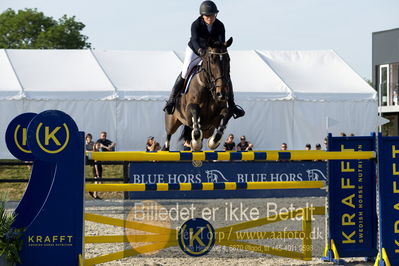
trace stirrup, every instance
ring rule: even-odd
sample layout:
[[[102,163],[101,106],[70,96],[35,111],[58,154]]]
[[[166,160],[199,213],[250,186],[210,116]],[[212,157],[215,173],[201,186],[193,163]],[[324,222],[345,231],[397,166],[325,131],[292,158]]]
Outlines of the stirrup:
[[[245,112],[241,106],[237,105],[235,105],[235,108],[234,106],[232,111],[233,113],[233,118],[236,119],[245,115]]]

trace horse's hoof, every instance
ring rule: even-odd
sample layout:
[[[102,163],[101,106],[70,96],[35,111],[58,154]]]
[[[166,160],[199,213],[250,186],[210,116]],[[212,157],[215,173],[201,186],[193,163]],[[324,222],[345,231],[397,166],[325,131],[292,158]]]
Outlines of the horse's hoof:
[[[208,139],[208,147],[213,150],[217,148],[218,148],[218,147],[220,144],[220,140],[217,142],[215,142],[213,137],[212,137]]]
[[[169,147],[163,146],[161,150],[162,151],[169,151]]]
[[[202,147],[202,141],[195,141],[194,138],[191,142],[191,145],[192,151],[201,151]]]

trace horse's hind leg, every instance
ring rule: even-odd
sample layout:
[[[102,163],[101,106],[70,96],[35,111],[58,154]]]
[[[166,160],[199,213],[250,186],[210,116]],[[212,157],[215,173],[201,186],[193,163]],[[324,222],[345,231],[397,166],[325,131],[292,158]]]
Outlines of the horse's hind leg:
[[[193,129],[191,134],[192,134],[191,146],[194,151],[198,151],[201,150],[202,146],[203,133],[202,132],[200,122],[200,118],[199,113],[200,115],[200,109],[198,105],[193,104],[189,106],[189,110],[192,116],[192,127]]]
[[[167,134],[165,144],[164,142],[164,147],[161,149],[164,151],[169,151],[170,149],[170,142],[172,134]]]
[[[224,109],[222,113],[222,118],[218,127],[212,137],[208,139],[208,147],[213,150],[217,148],[220,145],[221,139],[227,126],[229,120],[231,119],[232,115],[227,109]]]
[[[166,134],[167,134],[165,143],[163,148],[162,149],[162,150],[169,151],[170,149],[170,143],[171,137],[176,131],[180,126],[182,123],[175,117],[177,116],[165,114],[165,126]]]

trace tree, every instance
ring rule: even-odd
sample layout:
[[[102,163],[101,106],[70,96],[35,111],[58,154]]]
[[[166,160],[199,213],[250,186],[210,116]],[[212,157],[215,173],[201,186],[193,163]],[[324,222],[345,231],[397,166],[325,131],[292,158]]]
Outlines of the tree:
[[[88,37],[80,33],[85,28],[84,24],[75,20],[75,16],[69,17],[65,15],[57,21],[51,17],[46,16],[41,12],[37,11],[37,9],[27,9],[15,11],[11,9],[8,9],[0,14],[0,48],[15,49],[77,49],[90,48],[91,44],[87,41]]]

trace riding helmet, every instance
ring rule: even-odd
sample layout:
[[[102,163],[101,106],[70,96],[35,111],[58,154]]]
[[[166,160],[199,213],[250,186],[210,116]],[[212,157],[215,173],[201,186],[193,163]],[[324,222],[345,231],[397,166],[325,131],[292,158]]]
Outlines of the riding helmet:
[[[203,1],[200,7],[200,14],[203,15],[213,15],[218,13],[220,11],[217,8],[216,4],[212,1]]]

